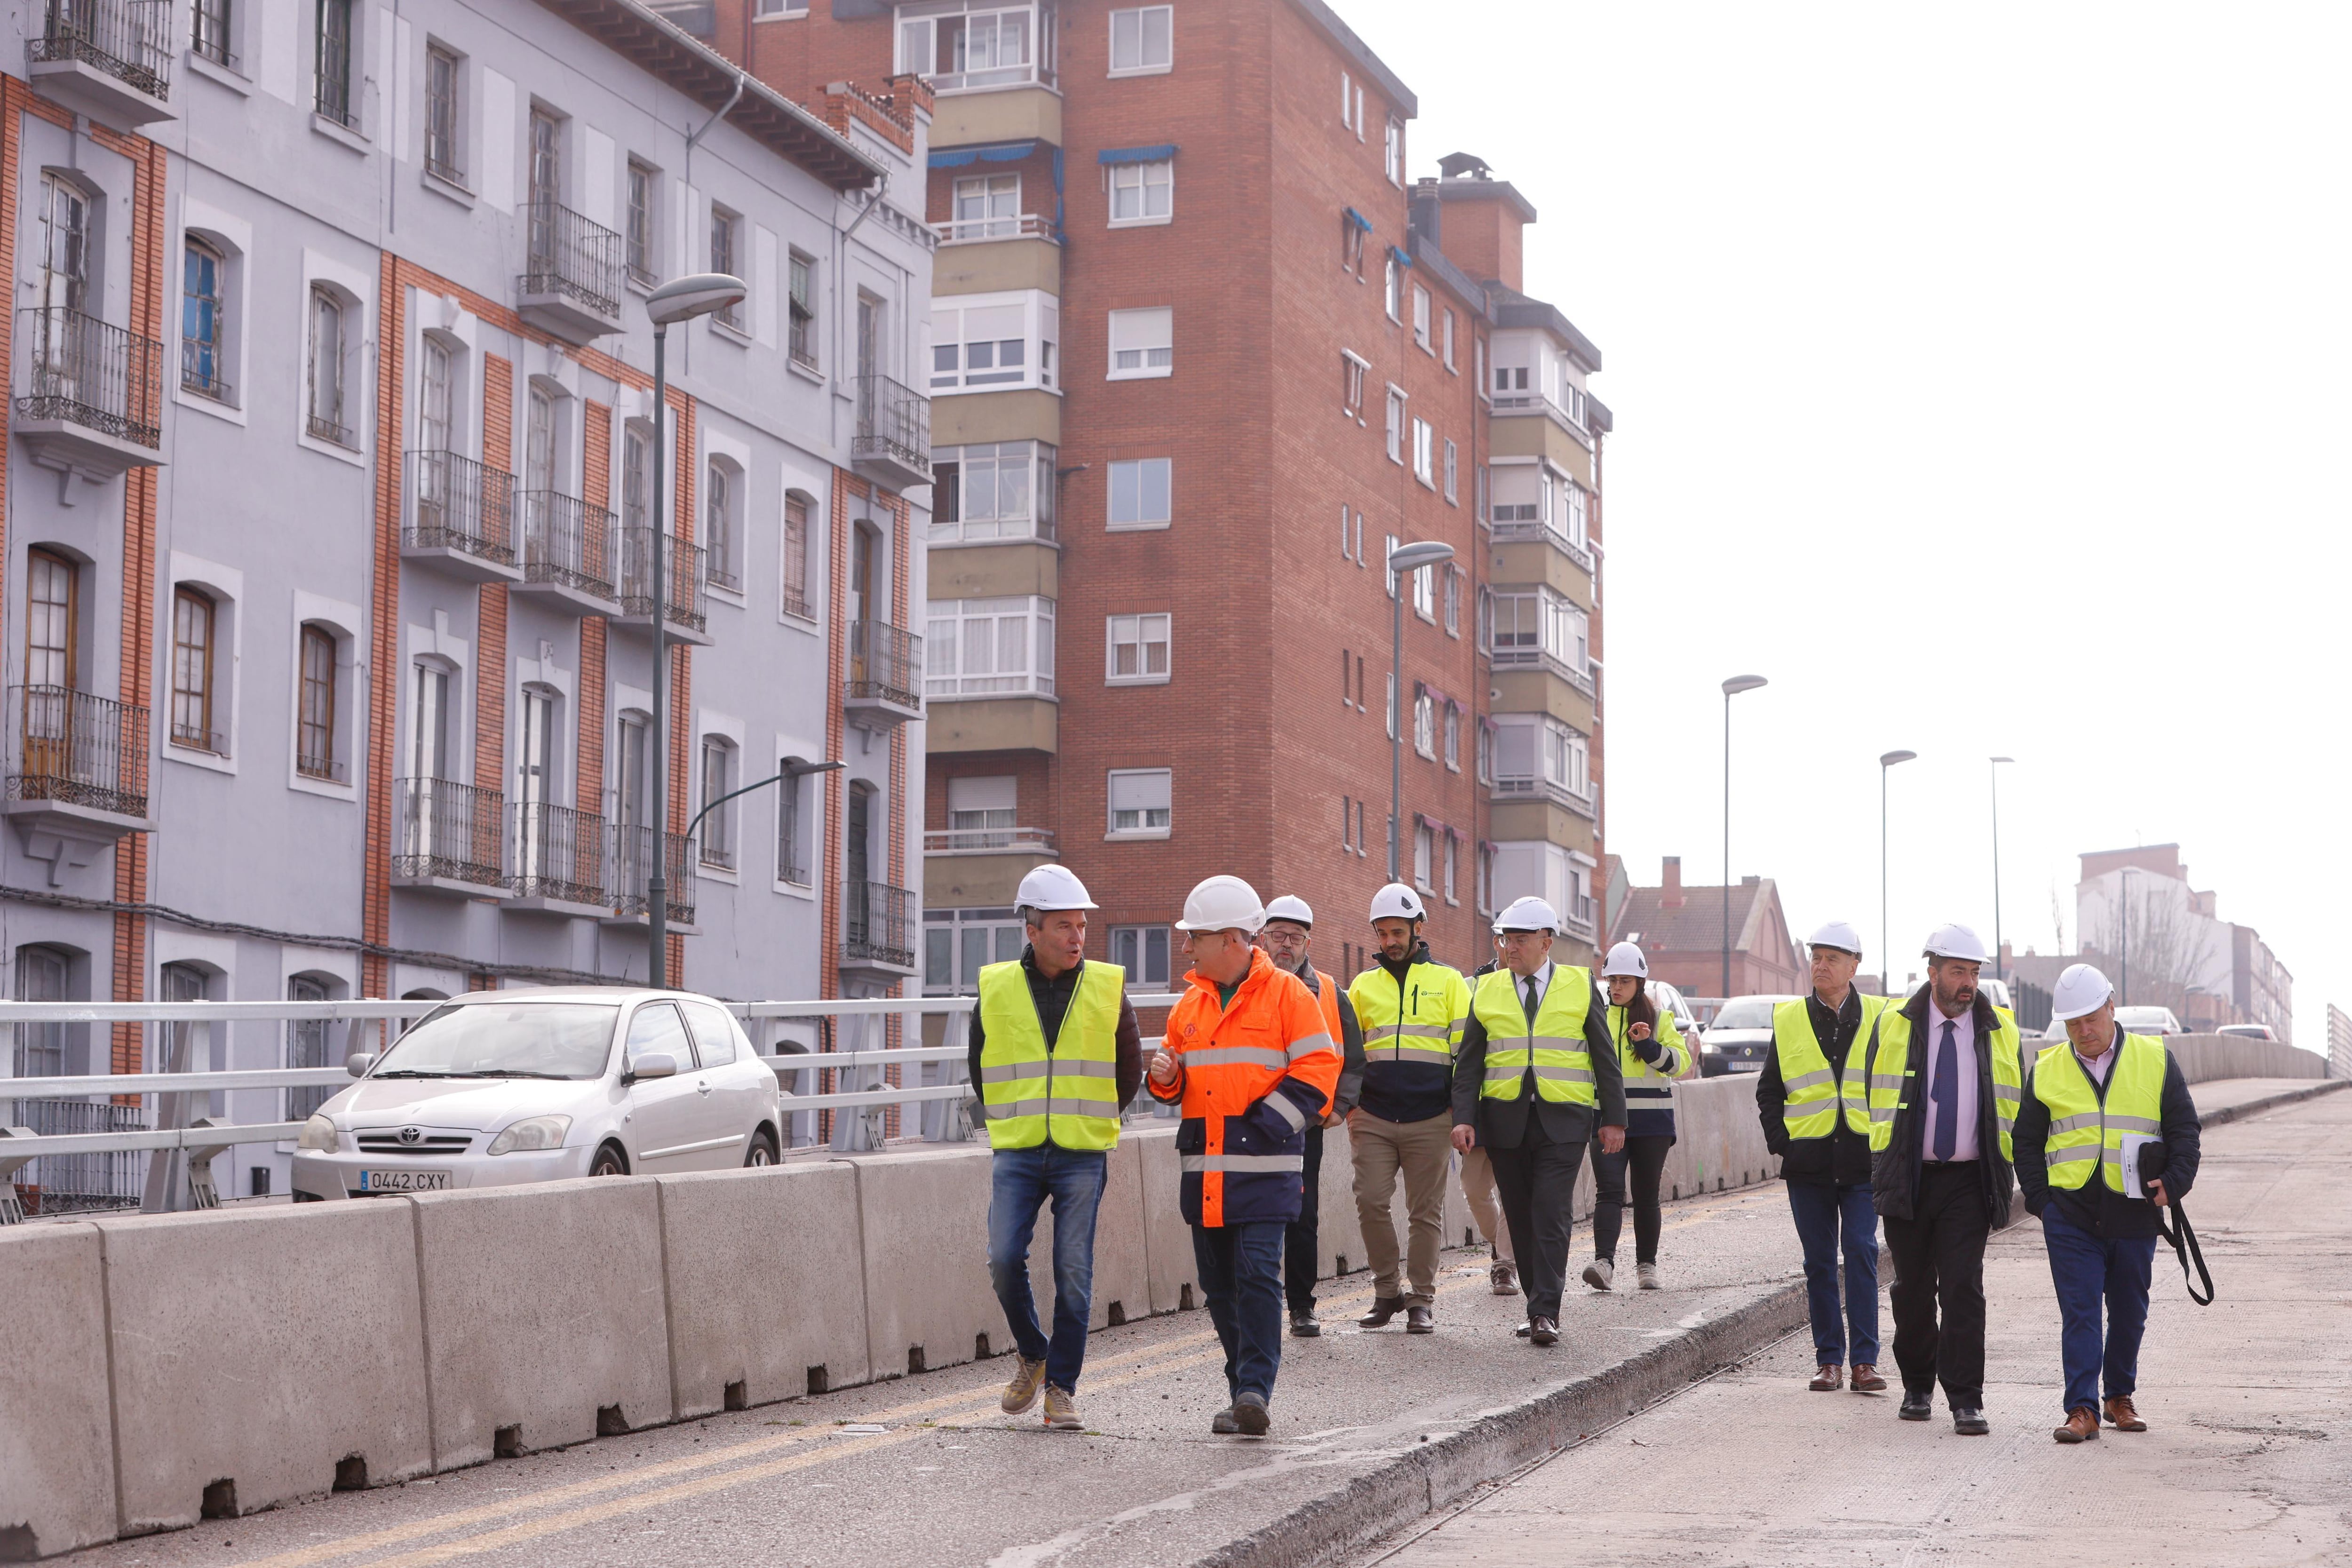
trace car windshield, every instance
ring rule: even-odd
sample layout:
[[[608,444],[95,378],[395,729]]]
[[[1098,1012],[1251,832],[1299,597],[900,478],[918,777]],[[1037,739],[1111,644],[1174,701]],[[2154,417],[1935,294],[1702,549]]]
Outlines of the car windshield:
[[[428,1016],[394,1043],[373,1070],[372,1077],[595,1079],[604,1071],[619,1008],[615,1005],[545,1002],[450,1005]]]
[[[1772,1026],[1771,1014],[1778,999],[1765,996],[1733,998],[1723,1005],[1711,1026],[1715,1029],[1765,1029]]]
[[[2128,1006],[2117,1008],[2116,1016],[2117,1023],[2128,1030],[2145,1032],[2175,1028],[2176,1021],[2168,1009],[2160,1006]]]

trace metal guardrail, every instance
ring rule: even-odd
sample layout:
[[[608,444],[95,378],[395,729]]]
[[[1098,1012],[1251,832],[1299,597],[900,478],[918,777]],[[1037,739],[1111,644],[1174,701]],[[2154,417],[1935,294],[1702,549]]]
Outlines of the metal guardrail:
[[[1062,236],[1052,220],[1033,213],[1013,216],[950,220],[934,226],[942,246],[1013,238],[1038,238],[1058,243]]]
[[[1594,686],[1590,670],[1576,668],[1565,657],[1539,647],[1496,647],[1489,650],[1490,666],[1496,669],[1538,668],[1556,674],[1588,697],[1593,695]]]
[[[924,847],[926,854],[969,854],[1020,851],[1053,854],[1055,841],[1055,831],[1028,826],[969,829],[925,830]]]
[[[1589,550],[1574,542],[1562,531],[1541,521],[1513,519],[1494,521],[1489,525],[1491,536],[1497,542],[1539,542],[1548,543],[1575,563],[1590,576],[1597,573],[1597,563]]]
[[[859,620],[850,623],[849,668],[845,682],[845,698],[884,701],[913,710],[922,707],[922,638],[910,631],[877,621]]]
[[[50,0],[42,33],[27,41],[28,58],[35,63],[79,61],[161,101],[168,100],[172,23],[176,10],[173,0]]]
[[[586,905],[610,905],[612,900],[606,858],[609,828],[604,817],[550,802],[516,802],[513,814],[516,869],[510,885],[517,896]]]
[[[844,884],[843,931],[845,958],[909,968],[915,963],[913,914],[917,897],[910,889],[877,882],[849,882]]]
[[[649,885],[655,862],[656,832],[652,826],[623,824],[609,828],[614,841],[614,873],[612,887],[616,909],[624,915],[643,915],[650,910]],[[691,925],[696,912],[695,888],[698,879],[691,870],[695,848],[686,836],[670,832],[657,834],[666,852],[667,920],[676,924]]]
[[[163,344],[66,307],[30,307],[18,310],[16,331],[26,354],[16,412],[25,420],[57,420],[75,424],[135,446],[159,448]]]
[[[667,602],[667,621],[699,633],[709,619],[704,548],[643,524],[622,529],[621,607],[625,616],[650,620],[654,614],[653,551],[657,547],[668,552],[664,560],[664,595]]]
[[[554,490],[527,490],[518,496],[522,517],[524,581],[559,584],[602,600],[617,600],[612,550],[614,512]]]
[[[889,377],[870,374],[856,378],[856,425],[852,449],[853,460],[887,458],[927,477],[931,473],[929,399]]]
[[[518,282],[523,295],[557,295],[600,315],[616,319],[620,313],[622,236],[559,204],[543,199],[528,204],[526,270]]]
[[[437,877],[484,886],[501,883],[500,837],[503,800],[502,793],[445,779],[404,778],[394,781],[399,813],[400,838],[393,867],[395,875],[411,878]]]
[[[57,685],[11,687],[8,706],[19,747],[5,780],[6,798],[13,801],[54,801],[131,817],[144,817],[147,805],[148,710]]]
[[[412,450],[404,455],[411,509],[404,544],[412,548],[446,548],[509,567],[515,560],[512,534],[514,475],[446,450]]]

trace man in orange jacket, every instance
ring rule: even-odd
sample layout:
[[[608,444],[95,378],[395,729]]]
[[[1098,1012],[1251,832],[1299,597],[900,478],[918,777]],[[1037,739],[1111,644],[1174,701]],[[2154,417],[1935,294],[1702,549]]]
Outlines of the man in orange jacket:
[[[1202,882],[1188,895],[1179,929],[1192,964],[1184,992],[1173,1007],[1147,1084],[1156,1100],[1182,1107],[1178,1138],[1181,1214],[1192,1226],[1197,1274],[1225,1355],[1230,1404],[1212,1419],[1213,1433],[1264,1436],[1270,1426],[1269,1404],[1280,1358],[1284,1300],[1283,1269],[1286,1231],[1301,1212],[1307,1128],[1319,1122],[1334,1094],[1342,1063],[1318,1004],[1297,976],[1276,966],[1251,941],[1266,918],[1257,893],[1238,878],[1219,875]]]

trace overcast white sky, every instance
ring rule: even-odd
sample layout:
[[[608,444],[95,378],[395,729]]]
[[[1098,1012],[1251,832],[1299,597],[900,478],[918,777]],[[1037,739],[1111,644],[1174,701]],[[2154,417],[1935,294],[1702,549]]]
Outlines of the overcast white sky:
[[[1617,417],[1606,470],[1609,841],[1643,884],[1675,852],[1692,881],[1720,879],[1723,678],[1753,670],[1772,683],[1734,703],[1732,871],[1777,878],[1793,926],[1844,916],[1879,945],[1879,753],[1916,750],[1891,776],[1891,922],[1898,972],[1940,920],[1995,930],[1987,757],[2015,756],[2001,776],[2001,932],[2050,952],[2054,894],[2072,945],[2078,852],[2178,840],[2196,886],[2218,889],[2221,917],[2257,926],[2295,976],[2296,1042],[2324,1050],[2324,1005],[2352,1005],[2345,788],[2347,347],[2352,226],[2345,197],[2352,101],[2341,86],[2352,12],[2344,6],[1598,5],[1546,0],[1336,0],[1343,15],[1421,97],[1409,146],[1416,176],[1455,149],[1481,154],[1534,201],[1526,288],[1559,306],[1605,353],[1594,388]]]

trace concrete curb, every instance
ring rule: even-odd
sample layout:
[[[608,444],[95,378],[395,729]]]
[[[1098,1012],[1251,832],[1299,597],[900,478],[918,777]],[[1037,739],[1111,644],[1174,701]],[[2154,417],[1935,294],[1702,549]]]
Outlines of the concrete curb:
[[[1457,1433],[1427,1445],[1195,1561],[1191,1568],[1311,1568],[1345,1560],[1374,1541],[1435,1513],[1480,1487],[1571,1445],[1584,1436],[1749,1354],[1806,1321],[1806,1292],[1801,1280],[1780,1287],[1641,1354],[1473,1424]]]
[[[2327,1079],[2307,1087],[2282,1092],[2236,1105],[2220,1108],[2210,1113],[2200,1113],[2200,1127],[2210,1128],[2312,1099],[2347,1086],[2352,1079]]]

